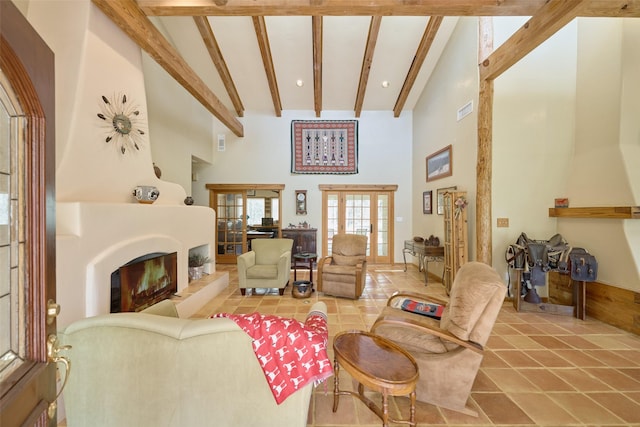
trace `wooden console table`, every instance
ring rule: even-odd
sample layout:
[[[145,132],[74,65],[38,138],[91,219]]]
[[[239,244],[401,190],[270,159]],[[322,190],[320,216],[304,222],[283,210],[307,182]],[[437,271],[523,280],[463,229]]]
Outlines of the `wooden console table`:
[[[407,271],[406,253],[410,253],[413,256],[418,256],[418,265],[419,271],[424,271],[425,281],[425,285],[428,284],[428,262],[444,262],[444,247],[440,246],[430,246],[410,240],[406,240],[404,243],[403,253],[404,265],[404,271]]]

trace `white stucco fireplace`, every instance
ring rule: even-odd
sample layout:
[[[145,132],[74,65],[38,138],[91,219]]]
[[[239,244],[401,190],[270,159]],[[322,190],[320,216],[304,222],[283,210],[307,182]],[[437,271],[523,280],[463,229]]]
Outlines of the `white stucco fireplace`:
[[[214,258],[215,218],[214,211],[208,207],[179,205],[149,205],[134,203],[111,203],[77,202],[73,203],[57,203],[57,280],[58,284],[57,299],[62,308],[58,323],[61,328],[78,319],[110,313],[110,278],[112,272],[133,259],[154,252],[178,252],[178,293],[188,286],[188,251],[196,249]],[[215,263],[207,264],[208,272],[213,274]]]

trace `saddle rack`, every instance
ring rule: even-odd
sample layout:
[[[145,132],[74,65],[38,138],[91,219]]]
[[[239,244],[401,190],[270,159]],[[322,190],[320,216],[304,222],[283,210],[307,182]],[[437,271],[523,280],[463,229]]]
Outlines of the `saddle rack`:
[[[515,287],[512,294],[514,307],[518,312],[522,311],[554,314],[572,316],[584,320],[586,315],[586,281],[595,281],[597,274],[597,260],[583,248],[572,248],[558,233],[547,240],[532,240],[525,233],[521,233],[516,243],[508,247],[505,256],[509,270],[515,270]],[[571,275],[572,293],[572,305],[556,304],[542,301],[535,290],[536,286],[544,286],[548,280],[548,271],[554,271]],[[523,285],[526,285],[527,290],[524,294]]]

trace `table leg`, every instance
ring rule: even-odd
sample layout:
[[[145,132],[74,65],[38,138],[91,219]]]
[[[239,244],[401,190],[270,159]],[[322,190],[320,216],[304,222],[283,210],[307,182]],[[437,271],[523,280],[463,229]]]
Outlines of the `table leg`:
[[[575,317],[581,320],[585,320],[586,314],[586,281],[574,281],[574,285],[573,292],[574,294],[573,301],[575,308]]]
[[[337,360],[338,359],[334,359],[334,397],[333,410],[334,414],[337,411],[339,402],[339,364]]]
[[[294,257],[293,263],[294,275],[294,283],[297,279],[297,261]]]
[[[403,249],[403,254],[404,266],[404,270],[406,273],[407,269],[407,265],[406,258],[407,249]]]
[[[517,313],[520,311],[521,291],[521,286],[522,270],[520,269],[516,269],[516,277],[515,290],[513,296],[513,305]]]
[[[413,427],[417,426],[415,419],[415,410],[416,394],[415,390],[410,393],[410,421],[409,425]]]
[[[428,260],[427,256],[424,256],[422,263],[424,271],[425,285],[426,287],[428,284]]]
[[[388,427],[389,416],[388,405],[388,397],[386,389],[384,389],[382,393],[382,415],[383,427]]]

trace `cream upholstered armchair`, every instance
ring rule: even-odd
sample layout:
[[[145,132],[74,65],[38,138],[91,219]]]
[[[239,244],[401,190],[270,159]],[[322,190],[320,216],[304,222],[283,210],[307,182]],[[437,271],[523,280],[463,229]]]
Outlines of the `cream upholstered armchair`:
[[[318,291],[324,292],[325,294],[356,299],[360,297],[364,288],[366,277],[366,258],[367,236],[351,234],[337,234],[333,236],[332,247],[332,255],[324,258],[318,263]]]
[[[278,288],[280,295],[284,295],[284,290],[288,283],[290,278],[291,262],[291,252],[294,240],[290,239],[272,238],[274,239],[254,239],[252,243],[252,250],[237,257],[237,264],[239,283],[239,287],[242,295],[245,295],[247,288]]]
[[[416,389],[417,400],[477,417],[477,412],[466,404],[484,355],[484,349],[504,300],[506,288],[499,275],[491,266],[478,262],[470,262],[463,265],[457,273],[452,286],[448,303],[424,295],[408,294],[394,294],[372,327],[371,332],[389,339],[406,349],[418,362],[420,378]],[[416,306],[415,301],[445,305],[440,319],[407,311]]]

